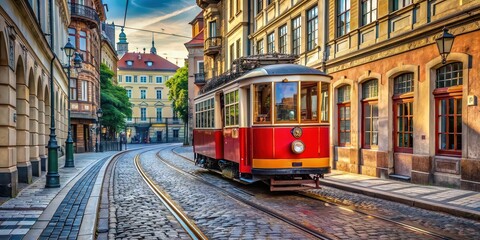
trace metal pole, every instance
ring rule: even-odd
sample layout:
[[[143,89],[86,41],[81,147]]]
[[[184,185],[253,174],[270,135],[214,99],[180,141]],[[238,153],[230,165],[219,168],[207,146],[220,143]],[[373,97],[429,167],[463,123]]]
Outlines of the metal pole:
[[[99,138],[99,142],[100,152],[103,152],[102,141],[101,137],[102,131],[101,118],[99,118],[99,136],[100,134]]]
[[[56,58],[56,56],[53,50],[54,49],[53,14],[53,0],[49,0],[50,24],[51,49],[54,54],[50,64],[50,103],[51,107],[50,112],[51,116],[51,120],[49,140],[47,147],[48,147],[48,165],[46,177],[46,188],[55,188],[60,187],[60,176],[58,173],[58,151],[57,153],[58,146],[55,133],[55,111],[54,109],[55,105],[55,101],[53,73],[53,63]]]
[[[66,154],[65,163],[64,167],[68,168],[70,167],[74,168],[74,162],[73,145],[73,141],[71,131],[71,100],[70,102],[71,97],[70,82],[71,74],[70,70],[71,66],[71,58],[69,55],[68,60],[68,69],[67,73],[68,77],[68,121],[67,119],[68,125],[68,132],[66,142]]]

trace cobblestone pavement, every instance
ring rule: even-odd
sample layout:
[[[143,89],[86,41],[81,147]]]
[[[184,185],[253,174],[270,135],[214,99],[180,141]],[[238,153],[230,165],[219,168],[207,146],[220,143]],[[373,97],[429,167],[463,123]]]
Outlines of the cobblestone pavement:
[[[107,152],[103,153],[88,153],[75,155],[75,168],[66,168],[60,167],[59,169],[61,188],[45,188],[45,176],[37,178],[35,182],[26,187],[14,198],[12,198],[5,202],[0,207],[0,239],[22,239],[34,225],[47,207],[51,202],[67,184],[71,182],[82,170],[88,167],[99,159],[112,154]],[[59,159],[59,166],[64,166],[64,159],[63,157]]]
[[[360,209],[369,213],[383,216],[393,220],[400,221],[427,229],[437,233],[447,235],[453,238],[470,239],[480,239],[480,223],[475,221],[457,217],[442,213],[425,210],[390,201],[370,197],[324,186],[322,189],[310,190],[309,192],[316,194],[331,201]],[[257,191],[255,198],[261,199],[266,198],[274,206],[280,207],[283,200],[291,202],[297,202],[294,197],[285,193],[261,194]],[[193,160],[192,147],[180,147],[175,149],[175,152],[179,153]],[[343,228],[344,233],[361,232],[360,228],[364,229],[365,224],[371,220],[367,219],[360,225]],[[344,222],[341,218],[348,217],[339,212],[340,220],[336,219],[337,215],[327,220],[326,223],[333,223],[330,228],[339,230],[343,227],[334,226],[335,223]],[[190,161],[184,161],[191,172],[195,171]],[[304,208],[304,211],[300,210],[299,215],[308,215],[309,208]],[[374,235],[369,238],[379,238],[383,235]],[[303,200],[298,200],[299,204],[303,203],[309,205]],[[183,162],[175,158],[175,164]],[[316,205],[325,205],[317,201]],[[250,191],[256,187],[249,187]],[[212,179],[212,176],[206,176],[207,178]],[[277,198],[281,198],[278,203]],[[366,218],[360,216],[359,219]],[[322,221],[322,218],[317,221]],[[337,237],[343,237],[342,235]]]
[[[41,234],[40,239],[77,239],[84,213],[86,209],[87,203],[93,188],[94,183],[101,167],[104,165],[107,158],[100,160],[81,177],[70,190],[57,209],[47,226]]]
[[[140,151],[134,151],[124,155],[118,159],[114,168],[113,185],[113,196],[111,204],[115,210],[114,217],[114,224],[115,228],[109,230],[116,239],[190,239],[181,226],[162,204],[156,195],[151,190],[138,173],[134,165],[133,157]]]
[[[156,159],[155,155],[156,151],[142,154],[141,159],[142,166],[145,170],[184,210],[187,214],[210,239],[227,239],[225,238],[237,239],[308,239],[312,237],[283,222],[277,219],[260,212],[256,209],[246,205],[222,194],[213,188],[199,182],[172,169]]]

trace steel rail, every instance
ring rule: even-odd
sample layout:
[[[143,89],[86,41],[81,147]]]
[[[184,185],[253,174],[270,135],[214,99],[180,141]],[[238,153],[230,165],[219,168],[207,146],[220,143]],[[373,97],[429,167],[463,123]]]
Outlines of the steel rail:
[[[332,201],[318,195],[307,192],[298,192],[296,193],[306,198],[318,200],[333,206],[346,210],[351,211],[373,218],[385,221],[394,224],[398,225],[404,228],[412,231],[430,236],[436,238],[441,239],[448,240],[455,239],[448,236],[445,236],[425,229],[398,221],[394,220],[378,215],[370,213],[354,208],[350,207],[349,205],[341,204]]]
[[[260,211],[292,226],[316,238],[321,239],[331,239],[334,237],[331,237],[326,234],[310,228],[294,220],[273,211],[269,209],[228,191],[209,182],[195,175],[177,167],[171,164],[164,158],[159,155],[160,151],[156,153],[156,157],[166,165],[180,173],[211,187],[220,192],[226,196],[252,207]],[[172,149],[172,151],[176,156],[177,155]],[[188,158],[182,156],[183,158],[188,159]]]
[[[208,239],[203,233],[189,217],[181,210],[167,194],[167,193],[162,190],[149,175],[145,172],[140,163],[140,155],[143,153],[135,155],[134,162],[137,170],[147,184],[150,188],[177,220],[191,238],[195,240],[199,239],[203,240],[204,239]],[[146,151],[142,153],[148,152]],[[150,151],[154,150],[149,150]]]
[[[351,211],[364,215],[381,220],[394,224],[398,225],[406,229],[410,230],[414,232],[421,233],[435,238],[447,240],[454,239],[454,238],[447,236],[442,235],[413,225],[394,220],[378,215],[366,212],[358,209],[352,208],[348,205],[342,204],[343,206],[326,198],[322,197],[318,195],[307,192],[298,192],[296,193],[304,197],[321,201],[337,207],[341,209],[345,209]],[[171,150],[174,154],[186,160],[194,162],[195,161],[173,150],[179,147],[176,147]]]

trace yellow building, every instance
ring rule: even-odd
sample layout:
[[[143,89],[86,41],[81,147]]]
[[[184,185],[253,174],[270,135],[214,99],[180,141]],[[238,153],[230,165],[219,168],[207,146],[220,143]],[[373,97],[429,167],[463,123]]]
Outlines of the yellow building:
[[[168,98],[169,89],[165,85],[166,80],[173,76],[179,67],[157,55],[154,47],[152,46],[151,53],[127,52],[121,58],[118,63],[118,84],[126,89],[132,105],[132,118],[127,119],[127,128],[126,130],[128,142],[139,143],[168,142],[183,140],[183,123],[178,119],[175,116],[171,101]]]

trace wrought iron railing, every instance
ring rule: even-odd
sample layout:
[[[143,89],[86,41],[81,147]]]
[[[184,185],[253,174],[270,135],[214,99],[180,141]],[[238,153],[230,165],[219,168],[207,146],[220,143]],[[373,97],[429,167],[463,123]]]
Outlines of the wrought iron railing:
[[[73,16],[78,16],[90,19],[94,21],[98,24],[100,23],[100,18],[96,10],[90,7],[88,7],[84,5],[73,3],[69,3],[72,17]]]
[[[205,73],[195,73],[194,76],[195,77],[194,84],[201,85],[205,84],[206,83],[205,80]]]

